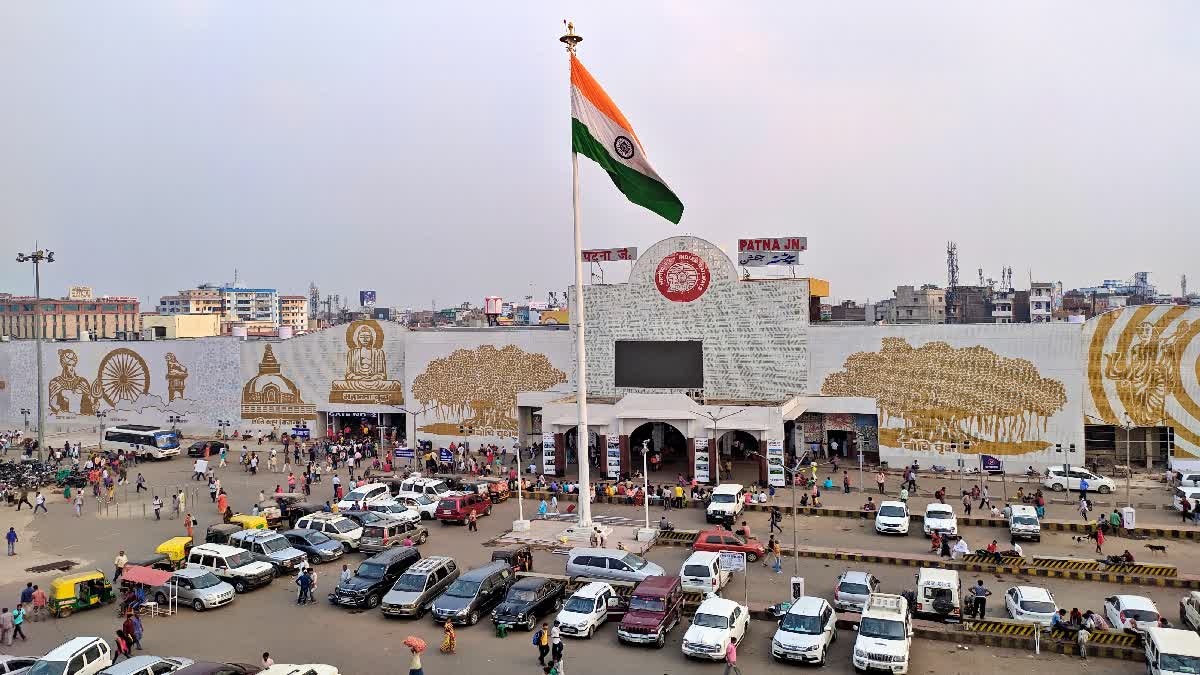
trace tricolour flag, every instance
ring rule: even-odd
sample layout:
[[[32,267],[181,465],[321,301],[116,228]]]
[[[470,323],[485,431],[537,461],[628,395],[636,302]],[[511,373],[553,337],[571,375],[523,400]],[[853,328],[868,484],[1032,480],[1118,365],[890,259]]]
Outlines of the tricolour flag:
[[[629,200],[650,210],[675,223],[680,222],[684,206],[652,167],[642,145],[629,122],[598,83],[573,54],[570,56],[572,93],[572,134],[573,150],[596,161],[609,175],[618,188]]]

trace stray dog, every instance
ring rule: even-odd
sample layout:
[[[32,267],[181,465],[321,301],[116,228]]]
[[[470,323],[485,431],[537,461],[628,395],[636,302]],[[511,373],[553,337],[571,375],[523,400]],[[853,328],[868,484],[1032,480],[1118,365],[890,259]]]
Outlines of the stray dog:
[[[1161,553],[1166,555],[1167,551],[1167,545],[1146,544],[1145,547],[1153,553]]]
[[[1077,543],[1081,543],[1089,541],[1094,539],[1094,537],[1090,535],[1074,535],[1070,538]]]

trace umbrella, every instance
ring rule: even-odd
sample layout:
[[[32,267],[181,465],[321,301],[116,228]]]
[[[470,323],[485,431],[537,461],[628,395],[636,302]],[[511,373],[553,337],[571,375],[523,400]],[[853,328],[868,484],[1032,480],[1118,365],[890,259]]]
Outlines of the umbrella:
[[[423,653],[426,649],[426,642],[422,639],[418,637],[409,635],[404,639],[403,644],[413,650],[419,653]]]

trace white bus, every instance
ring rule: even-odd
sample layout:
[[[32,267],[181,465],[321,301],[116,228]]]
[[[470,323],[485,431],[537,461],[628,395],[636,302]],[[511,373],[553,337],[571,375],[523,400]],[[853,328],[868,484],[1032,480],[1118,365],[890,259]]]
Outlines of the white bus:
[[[163,459],[180,454],[178,431],[147,425],[126,424],[108,428],[104,430],[103,450],[134,452],[140,457]]]

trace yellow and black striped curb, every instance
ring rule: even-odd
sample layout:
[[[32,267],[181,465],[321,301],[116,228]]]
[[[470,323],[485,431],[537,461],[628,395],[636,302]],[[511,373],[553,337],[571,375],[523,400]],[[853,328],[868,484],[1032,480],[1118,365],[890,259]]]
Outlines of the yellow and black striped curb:
[[[1040,627],[1034,624],[1029,623],[996,619],[985,619],[981,620],[967,620],[962,623],[963,629],[968,631],[988,633],[996,635],[1032,637]]]
[[[1164,564],[1142,563],[1136,563],[1134,564],[1110,566],[1106,571],[1116,574],[1122,574],[1146,576],[1167,577],[1178,577],[1178,570],[1174,565]]]
[[[1090,571],[1100,569],[1100,563],[1096,560],[1090,560],[1062,557],[1050,557],[1034,556],[1031,561],[1032,566],[1050,569],[1061,570],[1073,570]]]
[[[1024,558],[1012,556],[1000,556],[1000,561],[996,563],[996,556],[989,554],[980,554],[975,553],[962,556],[961,561],[965,563],[980,563],[996,565],[1003,567],[1017,568],[1027,561]]]
[[[656,538],[656,543],[665,545],[678,546],[691,546],[695,541],[699,531],[689,530],[674,530],[676,531],[658,532]]]
[[[1104,630],[1097,630],[1092,632],[1088,644],[1107,645],[1136,648],[1141,646],[1141,637],[1120,631]],[[1075,640],[1075,633],[1056,629],[1050,633],[1050,637],[1055,640],[1071,642]]]

